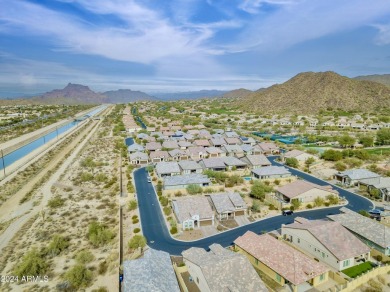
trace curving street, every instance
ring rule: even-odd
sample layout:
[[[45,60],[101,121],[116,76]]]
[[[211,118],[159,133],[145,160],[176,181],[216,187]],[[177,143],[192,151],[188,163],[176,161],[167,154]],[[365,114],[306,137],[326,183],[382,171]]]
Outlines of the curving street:
[[[264,231],[269,231],[280,228],[282,224],[292,223],[295,217],[300,216],[312,219],[319,219],[324,218],[329,214],[335,214],[339,213],[339,207],[329,208],[324,209],[303,211],[290,216],[277,216],[259,221],[208,237],[200,240],[189,242],[185,242],[173,239],[170,235],[160,208],[157,196],[151,183],[147,183],[147,172],[144,167],[134,172],[134,179],[138,197],[138,201],[140,213],[142,230],[144,235],[147,239],[149,246],[154,249],[166,251],[172,255],[180,255],[182,251],[192,247],[201,247],[207,249],[212,243],[218,243],[225,247],[231,245],[236,238],[242,235],[247,231],[250,230],[256,233],[261,233]],[[339,192],[341,196],[345,197],[349,201],[347,207],[355,211],[363,210],[370,210],[373,206],[371,201],[341,188],[334,186]],[[329,183],[297,170],[289,168],[293,175],[296,175],[306,180],[320,185],[329,184]],[[274,160],[278,157],[268,157],[273,165],[281,165]]]

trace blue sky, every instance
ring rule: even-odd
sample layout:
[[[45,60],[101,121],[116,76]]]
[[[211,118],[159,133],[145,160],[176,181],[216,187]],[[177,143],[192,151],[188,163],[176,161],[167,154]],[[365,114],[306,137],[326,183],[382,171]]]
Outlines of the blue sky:
[[[256,89],[285,81],[298,73],[308,71],[333,71],[351,77],[359,75],[390,73],[390,0],[376,0],[372,2],[365,0],[158,0],[20,0],[14,1],[0,0],[0,97],[40,92],[63,87],[69,82],[87,85],[97,91],[125,88],[150,92],[161,92],[209,89],[221,89],[226,90],[240,88]]]

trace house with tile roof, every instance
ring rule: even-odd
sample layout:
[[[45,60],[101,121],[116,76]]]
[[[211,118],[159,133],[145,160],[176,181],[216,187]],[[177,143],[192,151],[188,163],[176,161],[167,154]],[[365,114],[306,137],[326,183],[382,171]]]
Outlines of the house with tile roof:
[[[272,142],[263,142],[258,144],[259,148],[262,150],[262,154],[269,155],[275,154],[279,154],[280,152],[280,150],[276,144]]]
[[[314,202],[317,197],[319,197],[325,200],[330,195],[338,196],[339,195],[338,191],[334,190],[331,185],[322,186],[303,180],[298,180],[296,181],[276,188],[275,193],[276,197],[283,202],[287,203],[287,204],[291,203],[291,200],[295,199],[302,203],[306,203],[305,204]]]
[[[146,142],[145,148],[146,150],[151,152],[153,151],[157,151],[162,149],[162,146],[160,142],[148,142],[147,144]]]
[[[371,248],[373,248],[385,255],[390,256],[390,228],[385,225],[378,222],[377,221],[359,214],[345,207],[340,208],[341,214],[331,215],[326,216],[333,221],[338,222],[341,224],[356,236],[363,242]]]
[[[254,146],[257,142],[254,138],[250,137],[246,137],[240,136],[240,139],[241,143],[239,144],[242,144]]]
[[[240,146],[241,145],[223,145],[221,149],[225,151],[227,156],[235,156],[239,158],[244,156],[244,152]]]
[[[168,161],[170,160],[170,156],[168,152],[167,151],[163,151],[157,150],[159,151],[154,151],[150,152],[149,157],[151,162],[156,163],[164,161]]]
[[[286,178],[291,176],[291,175],[290,171],[286,168],[282,166],[267,166],[263,167],[254,169],[251,170],[251,174],[253,178],[262,179],[273,179]]]
[[[239,159],[242,161],[246,163],[251,169],[255,169],[268,166],[271,166],[271,163],[265,155],[261,154],[262,155],[247,155]]]
[[[202,248],[193,247],[182,252],[183,259],[193,280],[201,292],[228,291],[263,292],[269,291],[253,267],[245,256],[228,250],[217,244],[212,244],[208,253]]]
[[[389,202],[390,200],[390,177],[379,177],[379,181],[377,178],[362,180],[364,181],[359,181],[359,186],[365,186],[367,187],[367,191],[370,192],[373,190],[377,190],[381,196],[383,201]]]
[[[217,215],[218,220],[222,220],[233,219],[237,216],[242,216],[246,214],[247,206],[242,198],[239,193],[233,192],[235,193],[221,193],[211,194],[210,197],[213,206],[216,212],[216,217]]]
[[[194,140],[193,144],[196,146],[208,147],[211,146],[209,140],[205,139],[196,139],[198,140]]]
[[[243,161],[237,158],[238,157],[227,156],[225,157],[221,157],[226,166],[229,170],[243,170],[247,168],[247,164]]]
[[[189,147],[193,146],[193,144],[191,142],[187,141],[179,141],[178,144],[180,148],[180,149],[185,150]]]
[[[178,142],[176,141],[164,141],[162,145],[162,148],[166,149],[170,149],[170,150],[174,149],[178,149],[179,147]]]
[[[131,153],[129,157],[130,163],[134,165],[147,165],[149,162],[149,158],[147,154],[143,152],[134,152],[136,153]]]
[[[175,215],[179,224],[182,224],[182,229],[198,228],[202,226],[214,225],[214,213],[207,198],[194,196],[195,197],[189,197],[178,199],[172,200],[172,207]]]
[[[152,249],[145,250],[145,252],[143,257],[133,260],[128,260],[123,263],[123,292],[138,291],[145,291],[164,292],[168,291],[173,292],[180,292],[180,290],[169,254],[165,252]]]
[[[325,283],[328,279],[329,268],[325,265],[316,261],[283,242],[268,234],[258,235],[248,230],[244,235],[237,238],[234,242],[235,250],[246,256],[254,267],[267,275],[271,279],[281,286],[290,285],[294,292],[301,291],[305,291],[311,288]]]
[[[226,166],[223,159],[222,158],[224,157],[220,157],[216,158],[208,158],[200,160],[199,163],[205,171],[207,168],[208,170],[219,171],[224,171],[226,170]]]
[[[221,147],[226,144],[226,143],[225,139],[221,138],[214,138],[210,139],[210,142],[212,146],[220,148]]]
[[[205,175],[197,173],[190,173],[192,174],[188,174],[169,176],[165,176],[163,180],[163,189],[166,190],[170,190],[185,189],[190,185],[197,185],[201,187],[206,187],[212,184],[209,178]]]
[[[190,160],[187,160],[183,161],[179,161],[178,163],[181,170],[181,174],[200,173],[204,172],[203,171],[203,169],[201,165],[195,161]]]
[[[309,254],[324,263],[339,271],[352,267],[370,259],[370,248],[362,242],[349,231],[339,223],[325,220],[309,220],[298,216],[292,224],[282,225],[281,233],[284,239],[290,242],[298,248]]]
[[[225,138],[226,144],[229,145],[238,145],[242,144],[240,139],[236,137],[231,137],[233,138]]]
[[[218,157],[222,157],[226,156],[226,154],[221,148],[215,147],[206,147],[205,149],[207,153],[209,158]]]
[[[348,186],[356,185],[360,183],[365,183],[363,182],[369,181],[372,183],[379,183],[380,179],[380,175],[370,171],[366,169],[351,169],[335,174],[335,179],[339,181],[341,183]]]
[[[128,146],[128,153],[143,152],[145,150],[143,146],[139,144],[135,143],[132,143],[134,144]]]
[[[285,153],[282,158],[284,162],[285,162],[287,158],[294,158],[298,160],[299,162],[303,162],[307,160],[309,158],[314,158],[312,159],[316,160],[320,159],[316,156],[299,150],[295,150],[295,149]]]
[[[181,170],[177,162],[158,162],[155,167],[156,175],[159,177],[172,176],[176,175],[180,175]]]
[[[207,156],[207,154],[204,147],[200,146],[195,146],[193,147],[189,147],[186,151],[189,156],[192,160],[198,161],[203,158],[206,158]]]
[[[240,136],[234,131],[226,131],[224,134],[226,138],[237,138]]]
[[[168,151],[168,152],[170,156],[170,160],[175,161],[188,160],[189,158],[187,152],[183,150],[179,149],[175,149]]]

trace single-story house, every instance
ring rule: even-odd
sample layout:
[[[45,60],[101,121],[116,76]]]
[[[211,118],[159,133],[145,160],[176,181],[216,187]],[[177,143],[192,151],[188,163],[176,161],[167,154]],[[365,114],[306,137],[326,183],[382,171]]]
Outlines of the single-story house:
[[[351,185],[356,185],[361,182],[362,183],[369,180],[371,184],[372,183],[379,183],[380,181],[380,175],[370,171],[366,169],[350,169],[352,170],[348,170],[335,174],[335,179],[341,182],[342,184],[350,186]]]
[[[385,225],[378,222],[377,221],[359,214],[347,208],[344,207],[340,209],[341,214],[333,215],[327,215],[328,218],[341,224],[356,236],[367,245],[371,248],[373,248],[385,255],[390,256],[390,228]]]
[[[177,162],[158,162],[155,168],[157,176],[162,177],[169,176],[180,175],[181,170]]]
[[[196,160],[197,161],[203,158],[206,158],[207,156],[207,154],[204,147],[200,146],[195,146],[197,147],[190,147],[186,150],[188,155],[189,155],[192,160]]]
[[[154,163],[165,161],[169,161],[170,160],[170,156],[168,152],[166,151],[152,151],[154,152],[150,152],[150,154],[149,154],[151,162]]]
[[[298,216],[292,224],[282,225],[281,233],[284,239],[290,242],[305,252],[313,256],[318,260],[326,264],[339,271],[352,267],[370,259],[370,248],[367,246],[339,223],[330,221],[320,220],[309,220]]]
[[[211,185],[211,182],[209,178],[205,175],[197,173],[192,173],[190,174],[168,176],[164,177],[163,186],[164,190],[183,189],[187,188],[189,184],[190,185],[198,185],[202,187],[205,187]]]
[[[129,159],[131,164],[138,165],[147,165],[149,162],[149,158],[147,154],[143,152],[137,152],[130,154]]]
[[[379,183],[377,178],[369,179],[362,181],[359,182],[359,185],[363,185],[367,187],[367,191],[377,190],[381,195],[382,196],[382,200],[388,202],[390,201],[390,177],[379,177]]]
[[[170,256],[167,252],[156,250],[150,248],[145,251],[142,258],[131,260],[126,260],[123,264],[123,291],[127,292],[130,291],[147,291],[164,292],[168,291],[177,292],[181,292],[178,283],[172,264]]]
[[[226,156],[226,154],[221,148],[213,147],[206,147],[205,149],[207,153],[209,158],[218,157],[222,157]]]
[[[226,131],[224,134],[226,138],[237,138],[240,136],[234,131]]]
[[[223,159],[222,158],[224,157],[221,157],[217,158],[213,158],[203,159],[198,163],[201,165],[203,169],[207,169],[215,171],[224,171],[226,170],[226,166]]]
[[[193,144],[196,146],[208,147],[211,146],[209,140],[205,139],[196,139],[198,140],[194,140]]]
[[[263,292],[269,291],[268,290],[253,267],[245,256],[228,250],[217,244],[211,244],[209,253],[204,250],[206,249],[193,247],[182,252],[184,262],[194,282],[201,292],[228,291]]]
[[[315,287],[324,283],[328,280],[329,268],[323,264],[314,260],[290,246],[268,234],[258,235],[251,231],[247,231],[244,235],[237,238],[234,242],[235,250],[246,256],[254,267],[267,275],[271,279],[281,286],[290,283],[294,292],[300,291],[300,287],[306,287],[309,285]]]
[[[286,168],[282,166],[265,166],[267,167],[255,168],[257,169],[252,169],[251,173],[252,177],[259,179],[276,179],[281,178],[290,177],[291,175],[290,171]]]
[[[243,161],[235,157],[229,156],[224,156],[226,157],[221,157],[221,158],[224,162],[227,168],[230,170],[234,169],[234,168],[238,170],[243,169],[245,169],[247,166],[247,164]]]
[[[280,150],[275,143],[271,142],[261,142],[263,143],[259,143],[258,145],[261,149],[262,150],[262,154],[269,155],[275,154],[279,154],[280,152]]]
[[[201,129],[199,132],[198,137],[202,138],[209,139],[212,137],[209,131],[204,129]]]
[[[179,147],[178,142],[176,141],[164,141],[162,145],[162,148],[167,149],[178,149]]]
[[[178,144],[180,148],[180,149],[184,150],[188,148],[189,147],[193,146],[194,145],[190,142],[186,141],[179,141]]]
[[[215,209],[217,216],[218,220],[222,220],[233,219],[237,216],[243,216],[246,212],[247,206],[242,198],[239,193],[227,193],[211,194],[210,197],[212,203]]]
[[[139,133],[138,135],[137,133],[137,138],[142,140],[145,139],[146,139],[150,136],[148,134],[144,133]]]
[[[202,166],[198,163],[194,161],[190,160],[186,160],[184,161],[179,161],[178,163],[181,169],[181,174],[200,173],[204,172]]]
[[[316,160],[318,160],[318,157],[308,153],[298,150],[293,150],[286,152],[283,156],[283,161],[286,161],[287,158],[296,158],[299,162],[303,162],[307,160],[308,158],[312,158]]]
[[[150,136],[154,137],[158,139],[163,139],[164,137],[162,133],[160,132],[159,132],[154,131],[150,133]]]
[[[172,207],[175,215],[178,221],[178,223],[182,224],[182,229],[190,229],[192,228],[210,225],[214,225],[214,213],[207,198],[205,197],[198,197],[194,196],[180,199],[176,199],[172,200]]]
[[[227,156],[231,156],[242,157],[244,156],[244,152],[240,146],[241,145],[224,145],[223,144],[222,149],[226,152]]]
[[[211,145],[215,146],[213,147],[217,147],[219,148],[226,144],[226,141],[222,138],[212,138],[214,139],[210,139]]]
[[[240,136],[240,139],[241,143],[239,144],[245,144],[253,146],[258,142],[253,138],[251,137],[244,137]]]
[[[188,156],[186,152],[186,151],[179,149],[173,149],[168,152],[170,156],[170,159],[174,161],[187,160],[188,160]]]
[[[249,144],[243,144],[241,145],[240,146],[245,156],[246,155],[251,155],[253,154],[252,150],[253,152],[253,147],[255,147]]]
[[[146,142],[145,148],[146,150],[151,152],[153,151],[157,151],[162,149],[162,146],[160,142],[148,142],[147,144]]]
[[[278,187],[275,191],[275,195],[282,201],[287,203],[291,203],[291,200],[295,199],[302,203],[310,203],[314,202],[317,197],[319,197],[326,200],[327,196],[332,195],[338,196],[338,191],[334,190],[331,185],[322,186],[303,180],[297,180],[297,181]]]
[[[143,152],[145,150],[143,146],[139,144],[135,143],[133,144],[128,146],[128,153]]]
[[[239,145],[241,144],[241,140],[240,139],[236,137],[231,137],[233,138],[225,138],[226,144],[229,145]]]
[[[263,167],[267,166],[271,166],[271,163],[265,155],[261,154],[262,155],[246,155],[246,156],[241,158],[241,161],[245,162],[250,168],[254,169]]]

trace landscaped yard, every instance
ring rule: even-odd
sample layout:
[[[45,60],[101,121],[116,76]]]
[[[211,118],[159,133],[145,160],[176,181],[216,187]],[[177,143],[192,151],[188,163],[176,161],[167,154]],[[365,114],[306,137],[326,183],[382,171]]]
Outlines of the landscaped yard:
[[[370,154],[387,155],[390,155],[390,148],[377,148],[373,149],[364,149]]]
[[[358,265],[341,271],[343,272],[343,273],[352,278],[354,278],[358,276],[367,271],[371,270],[373,267],[372,263],[370,262],[365,262],[363,263]]]

